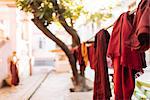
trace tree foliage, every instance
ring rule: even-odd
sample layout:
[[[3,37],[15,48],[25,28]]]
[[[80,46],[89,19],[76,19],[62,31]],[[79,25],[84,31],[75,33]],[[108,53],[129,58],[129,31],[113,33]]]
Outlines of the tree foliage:
[[[52,2],[56,0],[17,0],[17,7],[26,12],[34,13],[36,17],[37,17],[42,20],[43,24],[46,26],[47,26],[53,22],[54,22],[58,21],[59,23],[58,17],[61,12],[61,14],[65,17],[63,18],[72,20],[75,24],[75,21],[79,18],[81,14],[85,14],[83,15],[87,16],[87,22],[93,21],[91,22],[96,23],[98,24],[101,21],[111,17],[112,16],[111,12],[104,13],[104,11],[102,11],[107,9],[105,9],[101,10],[92,14],[88,13],[89,12],[84,9],[83,1],[81,0],[58,0],[59,8],[59,14],[58,13],[58,9],[57,9],[53,6]],[[31,5],[35,5],[33,6],[36,7],[37,10],[35,12],[31,6]],[[108,10],[112,9],[111,8],[110,6]],[[70,24],[69,22],[68,24]]]
[[[34,13],[35,17],[39,18],[43,23],[46,27],[47,26],[56,19],[56,14],[57,10],[55,9],[54,8],[52,2],[52,0],[17,0],[17,7],[26,12]],[[32,8],[32,6],[36,8],[36,10]]]
[[[36,17],[37,17],[42,20],[42,21],[46,26],[50,24],[54,21],[58,21],[58,16],[59,16],[57,12],[58,12],[58,9],[55,8],[52,3],[55,0],[17,0],[17,7],[26,12],[34,13]],[[68,0],[59,0],[59,14],[61,13],[64,17],[65,18],[70,18],[74,20],[75,21],[80,15],[83,10],[83,6],[76,2],[80,0],[76,0],[74,1]],[[38,10],[34,11],[36,10],[32,8],[31,5],[32,5]]]
[[[61,7],[65,9],[65,13],[64,11],[63,15],[66,19],[67,18],[68,18],[74,21],[75,22],[80,16],[82,14],[86,13],[85,9],[84,11],[84,7],[82,1],[83,0],[72,0],[74,1],[70,0],[60,0],[60,3]]]
[[[110,18],[112,17],[112,10],[111,12],[112,8],[113,7],[110,7],[106,8],[100,9],[96,12],[91,14],[87,13],[86,17],[88,18],[86,18],[87,20],[86,24],[87,23],[91,22],[97,24],[98,25],[101,21],[105,21]]]

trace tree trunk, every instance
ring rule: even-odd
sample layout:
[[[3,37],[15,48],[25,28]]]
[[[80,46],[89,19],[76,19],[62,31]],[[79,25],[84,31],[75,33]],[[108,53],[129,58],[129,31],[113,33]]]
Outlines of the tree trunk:
[[[60,47],[65,53],[69,59],[70,64],[72,69],[75,80],[75,84],[78,85],[79,84],[78,75],[77,68],[76,67],[76,63],[75,59],[73,55],[66,45],[59,39],[54,35],[53,35],[51,31],[49,31],[39,19],[34,16],[34,20],[33,18],[32,20],[37,27],[48,37],[54,41],[59,47],[60,45]]]
[[[76,45],[76,41],[72,38],[72,47],[76,47],[77,43]],[[73,29],[74,25],[72,18],[70,18],[70,24]]]
[[[64,28],[72,37],[72,41],[73,45],[78,46],[80,45],[80,39],[76,31],[73,27],[69,26],[64,17],[65,16],[63,16],[58,4],[57,5],[57,0],[52,0],[52,4],[53,4],[55,10],[56,10],[59,20],[59,21]],[[86,84],[86,83],[84,75],[83,76],[82,78],[81,76],[79,81],[82,89],[81,90],[81,91],[85,89],[87,92],[89,89],[88,85],[87,87]],[[83,71],[82,69],[82,73],[85,73]]]

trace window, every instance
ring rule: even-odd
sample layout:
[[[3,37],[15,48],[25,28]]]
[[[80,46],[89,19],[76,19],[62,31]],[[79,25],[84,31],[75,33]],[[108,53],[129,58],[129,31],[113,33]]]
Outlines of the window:
[[[44,49],[45,47],[45,39],[41,37],[39,39],[39,49]]]

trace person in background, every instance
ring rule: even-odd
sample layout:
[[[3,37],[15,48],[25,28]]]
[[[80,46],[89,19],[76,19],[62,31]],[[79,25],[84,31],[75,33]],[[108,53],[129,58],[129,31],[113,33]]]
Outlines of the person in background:
[[[9,73],[6,79],[4,79],[3,84],[3,86],[17,86],[19,83],[18,69],[17,66],[18,60],[19,60],[16,55],[16,51],[13,51],[11,56],[8,58],[9,68]]]

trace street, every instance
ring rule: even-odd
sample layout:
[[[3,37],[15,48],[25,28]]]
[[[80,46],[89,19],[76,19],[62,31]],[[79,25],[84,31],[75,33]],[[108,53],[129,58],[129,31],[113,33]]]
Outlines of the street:
[[[91,92],[87,92],[81,93],[83,92],[74,93],[70,93],[69,88],[72,87],[72,83],[70,79],[71,75],[71,73],[58,73],[54,71],[53,73],[52,71],[41,85],[30,98],[30,100],[92,100],[92,90]]]

